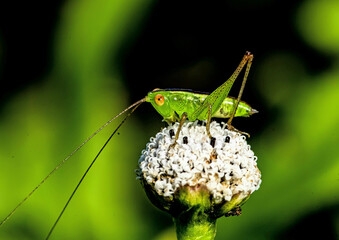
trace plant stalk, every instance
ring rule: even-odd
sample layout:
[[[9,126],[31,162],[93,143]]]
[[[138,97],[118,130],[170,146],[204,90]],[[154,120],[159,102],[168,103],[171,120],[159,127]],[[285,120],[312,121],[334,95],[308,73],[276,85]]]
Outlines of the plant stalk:
[[[195,206],[190,209],[181,213],[177,216],[173,218],[174,220],[178,240],[214,240],[216,233],[216,219],[211,217],[205,212],[204,212],[202,207],[198,206]]]

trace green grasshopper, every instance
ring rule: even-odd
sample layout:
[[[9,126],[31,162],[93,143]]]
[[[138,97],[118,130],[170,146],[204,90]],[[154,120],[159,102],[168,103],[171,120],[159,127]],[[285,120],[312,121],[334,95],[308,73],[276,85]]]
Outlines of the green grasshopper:
[[[206,127],[207,133],[211,140],[213,139],[210,132],[210,123],[212,117],[221,118],[229,118],[227,124],[228,130],[237,130],[231,124],[234,117],[248,117],[253,114],[258,112],[245,102],[240,101],[246,82],[253,58],[253,55],[248,52],[247,51],[241,62],[235,71],[229,79],[210,94],[194,92],[189,90],[171,89],[167,89],[163,90],[159,89],[155,89],[146,96],[144,101],[151,103],[153,107],[157,110],[159,114],[163,116],[164,120],[169,123],[180,121],[179,127],[175,136],[175,140],[172,147],[176,144],[182,126],[186,119],[190,121],[201,120],[207,120]],[[237,99],[228,96],[230,90],[237,77],[246,63],[248,63],[245,73],[240,91]],[[248,135],[247,133],[241,132],[242,133]]]
[[[248,104],[242,101],[241,98],[252,62],[254,56],[247,51],[242,60],[237,68],[230,78],[210,94],[195,92],[190,90],[176,89],[155,89],[147,94],[147,96],[133,104],[121,112],[106,123],[83,142],[70,154],[53,169],[26,197],[0,222],[0,226],[6,222],[14,213],[40,186],[74,154],[84,145],[105,127],[121,115],[131,110],[114,131],[93,160],[80,180],[51,229],[46,239],[48,239],[53,231],[75,193],[90,169],[103,150],[114,135],[127,119],[136,109],[140,105],[145,102],[150,102],[155,109],[163,118],[167,123],[180,122],[173,144],[169,147],[174,147],[178,139],[183,123],[187,120],[191,121],[200,120],[206,120],[206,128],[207,134],[211,140],[211,146],[215,140],[210,133],[210,123],[212,117],[219,118],[229,118],[227,124],[227,128],[244,134],[248,134],[235,129],[231,124],[234,117],[247,117],[258,112]],[[247,65],[240,91],[237,98],[228,97],[229,92],[235,81],[247,62]]]

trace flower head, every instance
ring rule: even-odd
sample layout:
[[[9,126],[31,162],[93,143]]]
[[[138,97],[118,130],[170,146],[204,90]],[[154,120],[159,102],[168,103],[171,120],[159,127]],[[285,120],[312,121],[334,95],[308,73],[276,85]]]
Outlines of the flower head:
[[[173,215],[178,214],[178,208],[182,210],[197,204],[204,205],[205,211],[210,212],[216,218],[224,215],[228,216],[237,211],[239,206],[243,204],[255,190],[259,188],[261,181],[261,175],[257,165],[257,158],[246,141],[245,136],[233,131],[229,131],[225,127],[212,120],[210,127],[211,134],[215,139],[215,143],[213,147],[210,143],[210,139],[206,133],[206,127],[195,120],[195,122],[185,122],[181,130],[179,139],[174,147],[169,147],[174,141],[174,134],[177,130],[179,123],[175,123],[163,129],[148,143],[139,160],[139,168],[136,173],[144,186],[147,194],[150,199],[157,207],[170,213]]]

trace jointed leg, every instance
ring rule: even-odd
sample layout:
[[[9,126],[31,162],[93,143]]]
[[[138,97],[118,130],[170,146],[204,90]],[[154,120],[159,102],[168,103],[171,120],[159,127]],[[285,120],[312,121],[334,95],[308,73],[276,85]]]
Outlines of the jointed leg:
[[[208,135],[210,139],[210,143],[213,148],[215,145],[215,143],[216,139],[211,135],[210,130],[210,126],[212,115],[212,105],[209,103],[208,113],[206,126],[206,130]]]
[[[208,135],[211,140],[212,138],[212,136],[210,132],[210,128],[211,116],[211,111],[212,105],[210,104],[209,103],[208,114],[206,126],[206,130]]]
[[[187,114],[188,113],[184,112],[181,117],[181,118],[177,131],[175,136],[175,140],[174,143],[169,146],[169,149],[174,147],[176,144],[179,137],[180,132],[182,127],[184,123],[187,118]]]
[[[246,70],[244,76],[240,91],[239,92],[238,97],[237,97],[233,111],[227,123],[227,128],[230,130],[234,130],[238,131],[231,125],[233,119],[235,115],[240,101],[242,96],[243,92],[247,79],[249,73],[253,58],[253,55],[249,52],[246,53],[247,59],[246,57],[247,65]],[[243,134],[247,134],[249,137],[249,134],[243,132],[237,131]]]

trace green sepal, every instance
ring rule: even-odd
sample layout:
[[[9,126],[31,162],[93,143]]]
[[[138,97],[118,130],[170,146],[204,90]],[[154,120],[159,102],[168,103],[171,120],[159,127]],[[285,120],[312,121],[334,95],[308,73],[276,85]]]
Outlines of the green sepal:
[[[216,221],[219,217],[240,215],[241,211],[240,206],[244,204],[249,199],[249,195],[241,194],[234,195],[230,201],[224,201],[217,204],[213,202],[212,195],[204,185],[198,185],[193,187],[187,186],[182,187],[177,190],[172,197],[164,197],[160,195],[142,178],[141,182],[150,201],[158,208],[163,211],[167,212],[172,215],[176,228],[177,236],[179,240],[208,239],[214,239],[216,232]]]

